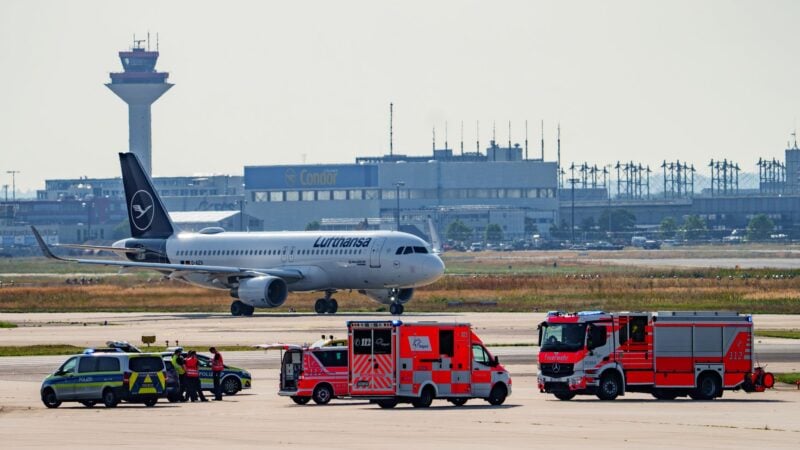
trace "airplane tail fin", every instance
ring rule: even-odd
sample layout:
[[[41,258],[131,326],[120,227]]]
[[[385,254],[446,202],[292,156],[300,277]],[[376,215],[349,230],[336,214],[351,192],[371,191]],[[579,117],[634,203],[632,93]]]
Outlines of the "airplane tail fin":
[[[145,173],[139,160],[134,153],[121,153],[119,154],[130,227],[132,238],[167,238],[175,232],[175,228],[163,203],[153,185],[151,178]]]
[[[428,215],[428,225],[431,242],[430,242],[432,249],[434,253],[438,254],[442,252],[442,248],[441,241],[434,225],[432,218]]]

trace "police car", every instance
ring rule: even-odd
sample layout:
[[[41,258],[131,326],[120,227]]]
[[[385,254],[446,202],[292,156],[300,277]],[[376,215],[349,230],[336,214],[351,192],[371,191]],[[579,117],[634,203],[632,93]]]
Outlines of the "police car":
[[[115,407],[121,401],[144,404],[149,407],[155,405],[160,397],[166,394],[166,376],[164,364],[159,354],[108,352],[96,352],[88,350],[83,354],[69,357],[55,372],[44,379],[40,391],[42,402],[49,408],[55,408],[65,401],[77,401],[87,407],[92,407],[101,402],[107,407]]]
[[[225,395],[235,395],[243,389],[250,389],[252,386],[252,375],[246,370],[225,364],[220,378],[222,390]],[[213,391],[213,377],[211,367],[211,358],[205,355],[197,354],[198,366],[200,373],[202,391]],[[163,359],[168,371],[173,369],[171,359],[173,351],[162,352]],[[183,358],[187,357],[187,353],[182,353]]]

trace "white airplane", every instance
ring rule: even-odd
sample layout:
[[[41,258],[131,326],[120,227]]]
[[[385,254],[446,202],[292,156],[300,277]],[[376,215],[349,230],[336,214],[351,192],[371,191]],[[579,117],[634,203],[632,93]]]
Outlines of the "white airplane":
[[[315,302],[315,311],[320,314],[337,312],[338,302],[331,296],[339,290],[355,290],[382,304],[389,305],[391,314],[402,315],[405,303],[411,300],[415,288],[433,283],[444,274],[444,264],[437,254],[421,239],[413,235],[397,231],[287,232],[227,232],[220,228],[207,228],[195,233],[181,232],[174,226],[149,177],[145,174],[137,157],[131,153],[119,153],[132,237],[118,241],[111,246],[61,245],[67,247],[113,251],[126,260],[69,259],[55,256],[34,227],[33,231],[45,257],[87,264],[118,266],[124,269],[152,269],[174,279],[209,288],[228,290],[233,298],[231,313],[235,316],[252,315],[255,308],[272,308],[282,306],[290,292],[324,291],[324,296]]]

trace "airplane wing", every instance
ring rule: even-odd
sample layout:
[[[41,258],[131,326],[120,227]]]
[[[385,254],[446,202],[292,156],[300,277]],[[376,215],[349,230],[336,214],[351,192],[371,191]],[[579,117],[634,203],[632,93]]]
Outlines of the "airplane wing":
[[[215,276],[238,276],[245,278],[266,275],[282,278],[288,281],[296,281],[304,278],[302,271],[290,269],[262,269],[204,265],[191,265],[163,263],[140,262],[116,260],[92,259],[77,259],[60,257],[53,254],[35,227],[31,226],[32,231],[43,254],[49,259],[95,265],[114,266],[124,268],[136,268],[151,269],[164,272],[200,273]]]
[[[271,344],[263,344],[255,345],[252,347],[267,350],[282,350],[284,351],[292,349],[301,349],[302,347],[298,345],[290,344],[275,343]]]
[[[138,254],[144,253],[148,250],[140,247],[134,248],[124,248],[108,246],[82,245],[84,244],[55,244],[54,247],[61,248],[71,248],[83,250],[93,250],[115,252],[131,253]]]

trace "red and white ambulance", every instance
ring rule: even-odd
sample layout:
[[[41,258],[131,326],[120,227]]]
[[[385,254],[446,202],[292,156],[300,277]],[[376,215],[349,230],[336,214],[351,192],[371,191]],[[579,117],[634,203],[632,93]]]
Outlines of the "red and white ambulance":
[[[410,402],[415,407],[429,407],[435,398],[445,399],[459,407],[472,398],[483,398],[493,405],[501,405],[511,392],[512,384],[510,375],[496,358],[492,356],[468,324],[450,324],[431,322],[410,323],[406,324],[396,321],[348,321],[348,353],[349,364],[348,385],[350,398],[370,399],[383,408],[391,408],[402,402]]]
[[[709,400],[722,396],[723,390],[743,389],[747,392],[760,392],[773,386],[775,377],[759,367],[754,367],[752,316],[729,312],[632,312],[610,313],[593,311],[570,314],[551,312],[539,326],[540,343],[538,385],[541,392],[554,394],[560,400],[569,400],[579,394],[594,394],[602,400],[612,400],[626,392],[648,392],[658,399],[671,399],[687,395],[696,400]]]

